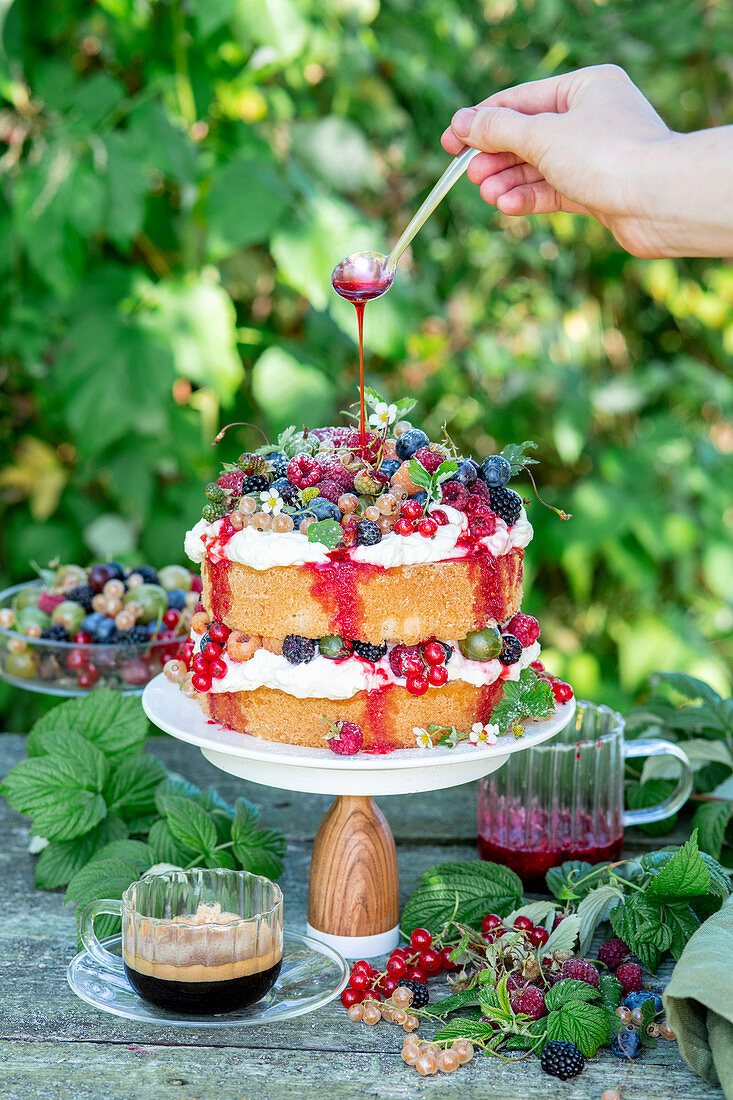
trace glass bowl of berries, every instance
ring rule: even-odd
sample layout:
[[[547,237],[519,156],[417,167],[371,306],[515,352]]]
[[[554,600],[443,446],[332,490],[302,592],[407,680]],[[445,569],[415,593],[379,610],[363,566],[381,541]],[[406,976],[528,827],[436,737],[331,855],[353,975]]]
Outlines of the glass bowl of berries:
[[[114,560],[85,569],[77,565],[63,565],[41,570],[39,577],[0,592],[0,677],[15,686],[45,694],[77,697],[102,686],[128,693],[139,693],[167,662],[176,657],[189,632],[190,623],[200,599],[201,579],[183,566],[168,565],[158,571],[150,566],[127,568]]]

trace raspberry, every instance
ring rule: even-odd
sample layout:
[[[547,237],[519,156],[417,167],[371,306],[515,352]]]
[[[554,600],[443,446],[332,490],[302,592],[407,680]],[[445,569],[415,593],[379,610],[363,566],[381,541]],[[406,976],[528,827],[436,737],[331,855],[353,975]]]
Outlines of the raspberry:
[[[476,480],[472,485],[470,489],[470,496],[478,496],[488,502],[490,499],[490,491],[487,485],[482,480]]]
[[[429,1003],[429,992],[425,984],[415,981],[400,979],[398,988],[406,988],[411,990],[413,994],[413,999],[411,1004],[411,1008],[421,1008]]]
[[[496,529],[496,516],[490,513],[488,516],[472,517],[469,523],[469,532],[472,537],[477,538],[482,538],[489,537],[495,533]]]
[[[314,457],[304,453],[300,453],[290,460],[287,467],[287,477],[291,483],[301,489],[316,486],[323,476],[322,466]]]
[[[600,946],[598,950],[598,960],[608,966],[610,970],[615,971],[631,953],[629,946],[620,938],[614,937]]]
[[[289,635],[284,639],[282,654],[290,663],[295,665],[309,662],[314,658],[316,651],[316,644],[314,640],[295,635]]]
[[[56,595],[42,590],[39,597],[38,606],[39,610],[46,614],[51,615],[57,606],[67,598],[65,595]]]
[[[506,627],[507,631],[519,639],[523,646],[529,646],[536,642],[540,633],[540,628],[538,622],[534,617],[519,612],[515,614]]]
[[[470,494],[466,507],[466,511],[469,516],[473,518],[487,518],[495,514],[492,510],[490,504],[481,497],[474,494]]]
[[[621,984],[624,993],[629,993],[641,990],[643,986],[642,977],[642,970],[638,963],[626,962],[618,966],[615,973],[617,979]]]
[[[517,662],[521,657],[523,648],[521,643],[516,637],[511,634],[503,634],[503,647],[498,659],[504,666],[509,666]]]
[[[493,488],[489,490],[491,507],[505,522],[509,526],[513,525],[519,517],[522,506],[522,499],[514,490],[502,488]]]
[[[328,440],[332,442],[337,446],[341,446],[345,445],[347,440],[353,433],[353,429],[345,426],[330,426],[321,428],[313,429],[310,434],[320,441]]]
[[[342,487],[342,492],[349,492],[353,489],[354,479],[354,474],[347,470],[339,459],[335,457],[331,457],[321,461],[324,480],[329,480],[334,482]]]
[[[581,1073],[585,1065],[584,1057],[576,1045],[567,1041],[553,1040],[546,1044],[541,1056],[541,1067],[545,1072],[562,1080],[566,1080]]]
[[[413,456],[431,475],[435,473],[443,461],[445,461],[445,455],[437,451],[432,451],[427,447],[421,447]]]
[[[355,654],[363,659],[374,663],[380,660],[385,654],[387,649],[386,644],[376,645],[372,645],[366,642],[355,640],[352,643],[352,649]]]
[[[341,486],[332,480],[326,479],[319,483],[318,487],[318,495],[336,505],[343,491]]]
[[[242,495],[242,485],[245,477],[244,472],[240,471],[225,473],[219,476],[216,483],[222,488],[236,496]]]
[[[529,984],[522,990],[515,993],[511,998],[511,1005],[514,1012],[524,1014],[535,1020],[540,1018],[547,1014],[544,996],[541,990],[535,984]]]
[[[356,723],[344,721],[336,721],[334,729],[338,732],[327,733],[328,746],[334,753],[342,755],[353,755],[361,750],[363,743],[363,734],[360,726]]]
[[[371,461],[376,460],[380,447],[380,438],[376,433],[368,431],[365,434],[366,443],[362,446],[361,439],[359,431],[352,429],[343,441],[343,445],[353,452]]]
[[[389,654],[389,660],[390,666],[395,676],[402,677],[411,673],[415,675],[421,675],[423,671],[423,662],[419,647],[400,644],[393,646]]]
[[[562,978],[582,981],[596,988],[599,988],[599,975],[595,966],[588,959],[570,959],[564,964],[562,972]]]
[[[460,511],[465,511],[469,501],[469,493],[465,486],[456,481],[447,481],[441,484],[441,502]]]

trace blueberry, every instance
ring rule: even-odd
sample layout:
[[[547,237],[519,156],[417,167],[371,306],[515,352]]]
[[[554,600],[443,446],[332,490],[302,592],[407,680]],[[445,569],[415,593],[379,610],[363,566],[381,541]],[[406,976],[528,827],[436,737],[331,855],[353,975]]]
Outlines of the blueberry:
[[[390,478],[397,472],[401,464],[399,460],[395,459],[384,459],[380,466],[380,471]]]
[[[342,518],[342,512],[336,505],[322,497],[317,497],[310,501],[308,507],[318,520],[333,519],[339,522]]]
[[[630,993],[624,1000],[624,1005],[632,1011],[642,1006],[647,1000],[654,1000],[655,1012],[661,1012],[663,1007],[662,1000],[660,995],[649,990],[642,990]]]
[[[105,644],[115,643],[118,629],[113,618],[105,618],[98,625],[94,633],[94,641],[98,643]]]
[[[124,568],[120,562],[116,561],[111,561],[105,564],[111,572],[111,578],[114,579],[125,580],[125,573]]]
[[[611,1052],[616,1056],[620,1058],[632,1059],[638,1056],[642,1047],[642,1042],[637,1032],[626,1029],[621,1029],[611,1042]]]
[[[398,458],[403,461],[412,458],[420,448],[429,445],[429,439],[425,432],[416,428],[411,428],[402,434],[396,441],[395,448]]]
[[[427,502],[428,497],[426,491],[420,491],[420,492],[413,494],[410,499],[417,501],[420,505],[424,507]]]
[[[476,481],[478,474],[475,464],[469,461],[465,461],[459,465],[455,474],[448,480],[452,481],[456,481],[468,488]]]
[[[511,467],[508,461],[500,455],[493,455],[486,458],[482,463],[480,469],[480,475],[489,487],[503,487],[511,477]]]
[[[186,604],[186,592],[182,589],[170,589],[167,591],[168,601],[168,607],[177,610],[182,610]]]
[[[106,616],[100,612],[92,612],[85,616],[80,625],[80,630],[90,634],[95,635],[100,624],[106,621]]]
[[[296,504],[300,502],[300,494],[298,489],[285,477],[279,477],[273,483],[271,488],[277,492],[287,504]]]

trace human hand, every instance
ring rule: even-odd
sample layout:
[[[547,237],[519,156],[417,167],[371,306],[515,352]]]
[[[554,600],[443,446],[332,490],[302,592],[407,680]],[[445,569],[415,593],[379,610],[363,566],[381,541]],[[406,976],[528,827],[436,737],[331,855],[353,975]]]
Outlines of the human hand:
[[[664,228],[657,220],[658,183],[653,165],[659,145],[675,136],[623,70],[613,65],[600,65],[497,92],[473,108],[460,108],[440,139],[447,152],[457,154],[465,144],[483,150],[469,165],[468,178],[479,187],[482,198],[508,215],[565,211],[594,216],[606,226],[626,250],[640,257],[667,255]]]

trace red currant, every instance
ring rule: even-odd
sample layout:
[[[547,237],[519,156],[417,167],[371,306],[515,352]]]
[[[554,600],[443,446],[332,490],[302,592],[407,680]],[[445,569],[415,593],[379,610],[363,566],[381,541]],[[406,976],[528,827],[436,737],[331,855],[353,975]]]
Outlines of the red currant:
[[[211,688],[211,679],[203,674],[195,673],[192,679],[192,684],[196,691],[203,693],[208,692]]]
[[[450,960],[450,955],[454,948],[450,946],[446,946],[440,952],[442,968],[447,971],[456,971],[458,968],[458,964]]]
[[[428,680],[425,676],[409,675],[407,676],[406,683],[407,690],[412,694],[417,696],[422,695],[428,690],[429,684]]]
[[[491,930],[500,928],[503,924],[502,918],[498,914],[492,913],[488,913],[482,920],[481,929],[482,927],[482,932],[487,932]]]
[[[345,988],[341,994],[341,1002],[347,1010],[351,1005],[359,1003],[363,1000],[364,995],[363,992],[350,988]]]
[[[421,504],[417,500],[411,499],[407,499],[403,504],[401,508],[401,515],[409,520],[417,520],[422,517],[423,511]]]
[[[82,644],[89,644],[93,642],[92,635],[84,631],[80,631],[72,635],[72,639],[75,643]]]
[[[225,662],[219,658],[209,663],[208,670],[209,668],[209,674],[212,678],[221,679],[227,674],[227,666]]]
[[[370,987],[372,981],[371,976],[362,970],[355,970],[357,971],[352,971],[349,984],[354,990],[365,991]]]
[[[426,973],[420,968],[416,966],[410,966],[404,976],[405,980],[417,982],[421,984],[425,984],[427,979]]]
[[[496,940],[497,936],[497,931],[493,929],[489,929],[488,931],[482,933],[482,939],[487,943],[492,943]]]
[[[360,960],[353,964],[352,968],[352,972],[358,970],[362,970],[371,976],[373,972],[372,966],[365,960]]]
[[[166,627],[173,628],[177,625],[180,617],[180,614],[178,610],[171,608],[166,610],[162,617],[163,622]]]
[[[533,922],[527,915],[521,915],[516,917],[513,923],[513,927],[518,930],[530,931],[535,927]]]
[[[380,993],[384,994],[385,997],[390,997],[397,987],[398,985],[398,978],[389,975],[382,978],[378,984],[377,988]]]
[[[227,640],[231,630],[221,622],[215,621],[210,624],[208,629],[210,640],[217,644],[223,645]]]
[[[555,700],[560,703],[568,702],[573,696],[573,689],[568,683],[561,681],[552,682],[552,690]]]
[[[191,660],[191,667],[194,672],[204,675],[208,674],[208,663],[205,658],[201,653],[197,653]]]
[[[407,968],[407,964],[404,957],[398,956],[399,957],[391,956],[387,963],[387,972],[395,978],[399,978],[403,976]]]
[[[193,657],[194,649],[194,642],[188,641],[180,645],[177,654],[178,658],[186,663],[187,667],[190,668]]]
[[[449,521],[448,517],[445,512],[441,509],[437,509],[431,512],[431,516],[439,526],[443,526],[448,525]]]
[[[79,649],[75,649],[71,651],[66,659],[66,663],[69,669],[76,671],[80,671],[85,668],[87,661],[86,653]]]
[[[442,686],[448,681],[448,671],[445,666],[439,665],[441,666],[434,666],[429,669],[427,676],[429,683],[435,686]]]
[[[412,931],[410,942],[411,946],[421,951],[432,946],[432,935],[426,928],[417,928]]]
[[[425,661],[428,665],[435,666],[440,665],[444,663],[446,654],[443,646],[438,641],[430,641],[423,646],[422,653]]]
[[[440,952],[431,947],[421,951],[419,959],[419,967],[428,974],[436,974],[441,968],[441,963]]]
[[[544,664],[539,660],[531,662],[530,666],[533,670],[538,672],[545,671]]]
[[[209,641],[203,648],[201,652],[206,661],[209,662],[213,661],[221,657],[222,653],[222,647]]]
[[[90,664],[78,674],[77,681],[79,687],[85,689],[92,687],[100,678],[100,674],[99,670]]]
[[[417,528],[420,535],[426,538],[433,538],[438,529],[438,525],[435,519],[430,517],[426,517],[418,522]]]
[[[549,937],[549,933],[543,926],[537,926],[528,932],[528,940],[532,946],[539,947],[547,943]]]
[[[413,522],[406,518],[399,518],[395,524],[394,529],[397,534],[403,536],[412,535],[415,531],[415,526]]]

